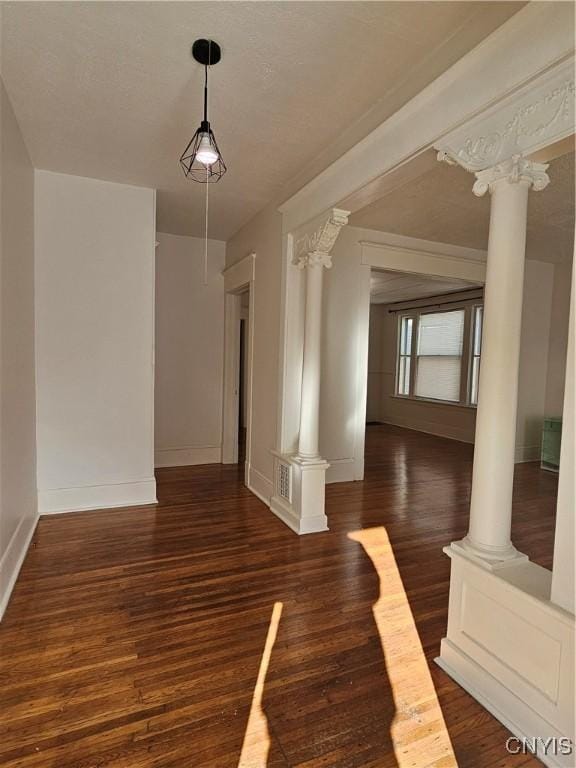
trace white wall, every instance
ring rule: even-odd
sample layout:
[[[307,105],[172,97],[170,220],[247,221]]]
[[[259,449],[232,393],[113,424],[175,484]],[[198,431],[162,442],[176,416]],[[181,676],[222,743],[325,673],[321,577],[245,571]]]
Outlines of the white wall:
[[[42,513],[154,502],[155,484],[153,473],[153,392],[155,195],[153,190],[37,170],[35,178],[37,430],[39,508]]]
[[[174,466],[217,462],[221,461],[224,321],[224,286],[222,274],[225,260],[225,242],[210,239],[208,255],[208,283],[204,286],[204,239],[159,233],[156,253],[156,369],[155,406],[155,466]]]
[[[366,421],[381,421],[381,403],[382,395],[387,386],[385,379],[389,374],[385,367],[384,350],[388,348],[391,342],[384,338],[385,327],[384,323],[387,306],[380,304],[371,304],[369,312],[369,329],[367,405]]]
[[[568,324],[572,265],[572,261],[554,265],[554,275],[548,361],[548,374],[546,388],[546,415],[552,417],[561,417],[563,409],[564,389],[568,335]]]
[[[265,499],[270,499],[273,487],[273,461],[271,450],[276,448],[278,417],[279,332],[280,328],[282,239],[281,226],[281,215],[271,205],[248,223],[226,244],[226,265],[230,266],[252,253],[256,254],[254,293],[250,298],[254,305],[254,350],[253,354],[251,463],[248,468],[249,486]]]
[[[546,393],[549,359],[550,323],[552,308],[552,294],[554,275],[554,268],[553,264],[526,259],[525,268],[519,370],[518,400],[516,438],[516,462],[539,460],[541,452],[541,441],[543,422],[546,412]],[[568,318],[568,305],[566,311],[566,323]]]
[[[574,615],[576,607],[575,569],[574,564],[575,535],[576,483],[574,468],[576,460],[574,432],[576,419],[575,408],[575,361],[576,303],[576,274],[573,273],[568,283],[571,291],[566,361],[565,397],[563,407],[563,425],[556,519],[553,568],[551,591],[551,600]]]
[[[37,518],[36,463],[35,355],[34,350],[34,175],[30,159],[4,86],[0,80],[0,196],[1,200],[0,217],[0,430],[0,619],[3,613],[35,527]]]

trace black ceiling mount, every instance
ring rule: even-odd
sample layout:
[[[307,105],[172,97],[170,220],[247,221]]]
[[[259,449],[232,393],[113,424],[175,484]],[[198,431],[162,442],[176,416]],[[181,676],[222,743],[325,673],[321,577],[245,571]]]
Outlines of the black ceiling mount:
[[[211,66],[217,64],[221,58],[221,48],[215,41],[203,39],[198,39],[193,43],[192,52],[194,59],[205,66]]]

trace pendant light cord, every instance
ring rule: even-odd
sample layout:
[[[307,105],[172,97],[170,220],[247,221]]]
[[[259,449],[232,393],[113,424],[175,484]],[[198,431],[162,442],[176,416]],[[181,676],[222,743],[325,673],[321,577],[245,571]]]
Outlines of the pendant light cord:
[[[205,207],[205,236],[204,259],[204,285],[208,286],[208,233],[209,211],[209,189],[210,167],[206,165],[206,184]],[[207,121],[208,105],[208,64],[205,64],[205,71],[204,104],[204,120]],[[210,39],[209,43],[208,62],[211,63],[211,45],[212,41]]]
[[[208,286],[208,228],[209,206],[209,185],[210,187],[209,178],[210,172],[209,167],[206,167],[206,177],[205,216],[205,237],[204,260],[204,285]]]
[[[208,111],[207,107],[208,93],[208,65],[205,65],[205,74],[204,97],[204,121],[207,122],[207,113]],[[210,52],[209,55],[210,58]]]

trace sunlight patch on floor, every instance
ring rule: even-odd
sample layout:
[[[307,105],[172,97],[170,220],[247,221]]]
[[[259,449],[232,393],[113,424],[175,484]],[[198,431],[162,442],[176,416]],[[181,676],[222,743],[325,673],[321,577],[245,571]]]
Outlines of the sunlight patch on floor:
[[[371,560],[380,579],[380,596],[372,608],[380,637],[396,711],[391,727],[391,736],[398,768],[458,768],[447,729],[407,597],[386,530],[383,526],[349,533],[348,538],[360,543]],[[426,762],[422,762],[423,755],[427,755]]]
[[[267,759],[270,746],[270,738],[267,719],[262,709],[262,701],[266,677],[271,655],[276,638],[283,607],[282,602],[275,602],[273,609],[253,696],[247,725],[239,761],[238,768],[263,768],[267,763]]]

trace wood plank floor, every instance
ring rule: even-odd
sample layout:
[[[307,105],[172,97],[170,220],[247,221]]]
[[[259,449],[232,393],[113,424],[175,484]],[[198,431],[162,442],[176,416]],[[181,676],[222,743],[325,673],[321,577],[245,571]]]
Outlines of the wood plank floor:
[[[311,768],[388,768],[540,766],[533,758],[505,753],[506,730],[432,663],[447,623],[449,561],[441,547],[467,531],[472,447],[399,428],[377,426],[368,428],[366,481],[328,486],[326,495],[331,531],[297,538],[243,487],[238,467],[210,466],[158,470],[159,506],[52,516],[40,522],[0,630],[0,765],[12,768],[198,768],[288,766]],[[515,481],[514,541],[536,562],[551,567],[556,478],[533,465],[518,465]]]

